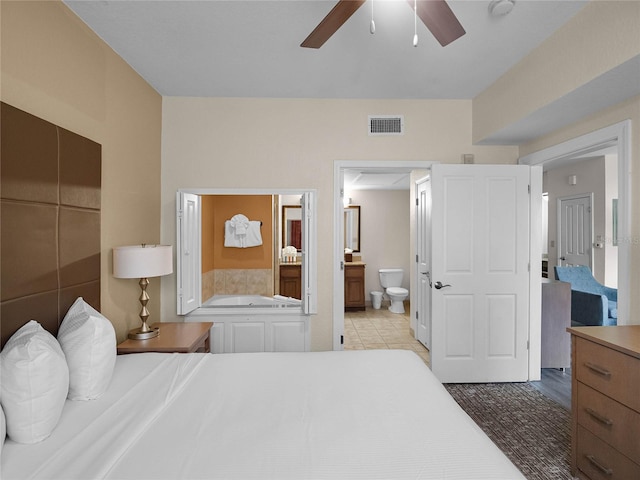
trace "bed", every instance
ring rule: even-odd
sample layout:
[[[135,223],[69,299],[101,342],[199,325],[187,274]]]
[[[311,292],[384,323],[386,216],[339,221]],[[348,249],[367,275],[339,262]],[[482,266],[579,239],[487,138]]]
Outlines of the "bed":
[[[139,354],[118,356],[109,389],[99,399],[83,402],[67,400],[60,421],[48,439],[29,446],[7,440],[2,451],[2,479],[232,479],[372,478],[397,479],[523,479],[520,473],[453,400],[420,359],[410,351],[379,351],[245,354]]]
[[[520,472],[461,409],[415,353],[407,351],[383,351],[238,354],[138,354],[116,356],[116,338],[112,323],[100,314],[100,184],[101,146],[2,102],[2,165],[0,215],[2,235],[0,301],[0,369],[1,479],[87,480],[92,479],[350,479],[522,479]]]

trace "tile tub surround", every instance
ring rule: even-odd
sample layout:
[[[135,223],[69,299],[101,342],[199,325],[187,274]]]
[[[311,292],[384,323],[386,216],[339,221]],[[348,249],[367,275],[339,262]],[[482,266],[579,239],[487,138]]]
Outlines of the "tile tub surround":
[[[273,271],[270,269],[218,269],[206,272],[202,276],[202,297],[204,301],[214,295],[258,295],[271,297],[274,293],[273,282]]]
[[[396,314],[391,312],[383,305],[382,309],[377,310],[367,306],[365,311],[351,312],[345,312],[344,321],[344,350],[392,349],[403,349],[415,351],[423,360],[425,364],[430,365],[430,359],[429,350],[416,340],[410,330],[409,311],[407,307],[405,314]]]

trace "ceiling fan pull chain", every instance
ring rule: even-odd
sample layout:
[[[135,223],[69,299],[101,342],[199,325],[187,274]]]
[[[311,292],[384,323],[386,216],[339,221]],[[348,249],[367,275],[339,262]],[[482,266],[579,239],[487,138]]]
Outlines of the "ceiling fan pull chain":
[[[417,0],[414,0],[414,29],[413,46],[417,48],[418,43],[417,26]]]
[[[373,34],[375,33],[375,24],[374,19],[373,8],[374,0],[371,0],[371,16],[370,29],[370,33]]]

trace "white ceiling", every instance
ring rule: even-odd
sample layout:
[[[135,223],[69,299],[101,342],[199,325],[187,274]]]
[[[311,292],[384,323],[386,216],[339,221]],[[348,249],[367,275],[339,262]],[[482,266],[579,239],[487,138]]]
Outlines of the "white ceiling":
[[[300,44],[335,4],[337,0],[231,0],[89,1],[65,0],[72,10],[162,95],[171,96],[304,98],[467,99],[475,97],[581,9],[587,1],[517,0],[513,11],[505,17],[492,17],[488,10],[489,0],[452,0],[448,3],[468,33],[446,47],[442,47],[418,19],[419,46],[413,48],[414,19],[413,10],[406,0],[373,0],[376,35],[370,35],[371,1],[362,6],[321,49],[300,48]]]
[[[393,168],[352,168],[344,169],[344,185],[345,191],[360,190],[405,190],[410,188],[410,180],[411,168],[403,168],[395,167]]]
[[[523,58],[586,5],[587,0],[516,0],[514,9],[507,16],[495,17],[489,14],[489,0],[448,0],[449,5],[467,32],[465,36],[442,48],[419,19],[417,24],[419,44],[413,48],[414,19],[412,7],[404,0],[372,0],[377,33],[370,35],[371,0],[364,5],[318,50],[298,46],[335,4],[337,0],[64,0],[67,5],[162,96],[307,98],[429,99],[472,99]],[[640,93],[640,61],[639,57],[484,140],[484,144],[520,144],[573,122],[586,115]]]

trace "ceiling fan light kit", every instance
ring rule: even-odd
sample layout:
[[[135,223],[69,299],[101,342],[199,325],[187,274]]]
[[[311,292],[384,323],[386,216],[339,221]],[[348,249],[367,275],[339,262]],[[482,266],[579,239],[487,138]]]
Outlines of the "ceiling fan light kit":
[[[414,9],[416,18],[419,17],[441,45],[445,46],[464,35],[466,32],[445,0],[407,0],[410,7]],[[364,4],[366,0],[340,0],[302,43],[301,47],[318,49]],[[375,24],[373,18],[373,3],[372,5],[372,15],[370,27],[371,34],[375,33]],[[417,46],[417,30],[414,34],[414,46]],[[506,1],[513,3],[513,0],[497,0],[501,2]]]

